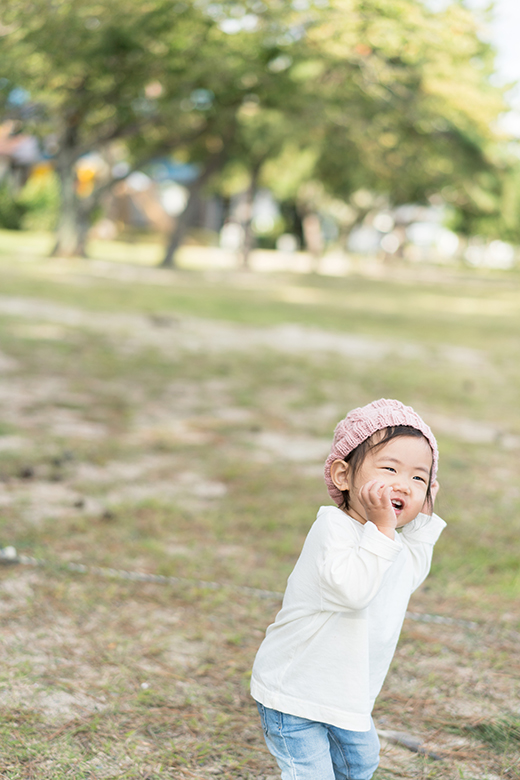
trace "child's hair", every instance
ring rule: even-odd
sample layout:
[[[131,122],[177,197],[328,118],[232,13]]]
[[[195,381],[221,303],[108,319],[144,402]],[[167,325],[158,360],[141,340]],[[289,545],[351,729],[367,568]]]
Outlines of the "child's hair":
[[[346,456],[343,460],[350,465],[350,474],[352,479],[361,467],[366,457],[369,452],[378,449],[391,440],[399,437],[408,436],[422,438],[426,441],[428,441],[422,432],[416,428],[406,425],[394,425],[376,432],[362,442]],[[430,470],[425,501],[430,513],[433,511],[433,502],[431,492],[432,470]],[[350,499],[349,490],[342,491],[345,509],[349,509],[349,503]],[[384,435],[378,436],[379,432]]]

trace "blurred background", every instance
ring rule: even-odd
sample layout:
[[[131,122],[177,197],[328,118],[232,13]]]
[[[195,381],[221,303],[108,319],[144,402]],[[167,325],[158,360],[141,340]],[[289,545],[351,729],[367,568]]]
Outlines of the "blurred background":
[[[259,266],[324,269],[341,275],[350,255],[500,268],[514,267],[520,240],[519,121],[515,38],[519,12],[510,0],[500,0],[493,9],[478,0],[451,3],[446,0],[359,3],[348,0],[301,0],[283,5],[273,2],[120,2],[5,2],[2,9],[0,63],[0,227],[11,230],[56,232],[51,253],[61,256],[87,255],[92,239],[159,242],[161,265],[175,266],[179,246],[199,246],[198,262],[223,268],[249,265],[254,248]]]

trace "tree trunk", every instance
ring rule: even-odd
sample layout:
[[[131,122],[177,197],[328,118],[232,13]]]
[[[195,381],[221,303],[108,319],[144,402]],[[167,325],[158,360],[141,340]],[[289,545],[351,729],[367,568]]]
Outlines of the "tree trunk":
[[[58,154],[56,169],[60,180],[61,200],[60,212],[56,234],[56,242],[50,256],[71,257],[77,256],[80,249],[79,242],[79,226],[78,203],[76,191],[76,177],[74,167],[78,156],[77,151],[77,129],[73,122],[67,129],[64,136],[63,143]]]
[[[71,257],[78,255],[78,225],[77,202],[75,190],[75,174],[71,165],[69,168],[63,167],[58,170],[61,188],[61,205],[59,219],[56,234],[56,242],[51,254],[52,256]]]
[[[253,219],[253,206],[257,188],[259,175],[261,164],[257,164],[253,169],[251,173],[251,177],[249,186],[246,192],[246,200],[244,206],[244,218],[242,222],[243,231],[243,235],[241,251],[241,265],[243,269],[249,269],[249,262],[250,254],[253,248],[254,242],[253,227],[252,223]]]
[[[183,240],[189,224],[189,221],[196,207],[199,196],[203,186],[214,172],[220,169],[224,163],[226,156],[225,146],[223,149],[211,157],[203,171],[190,187],[190,194],[184,210],[178,217],[176,225],[168,241],[164,257],[159,266],[163,268],[175,268],[175,255]]]
[[[176,267],[175,260],[175,256],[178,249],[182,243],[187,231],[190,220],[196,208],[202,183],[198,184],[200,178],[192,185],[186,205],[183,212],[178,215],[175,227],[169,238],[165,254],[159,267],[172,269]]]
[[[91,224],[91,216],[97,205],[98,200],[89,197],[86,202],[81,202],[78,206],[76,218],[77,234],[77,255],[86,259],[87,255],[86,247],[87,247],[88,234]]]
[[[315,274],[318,271],[320,259],[323,253],[324,247],[323,237],[319,215],[315,212],[307,212],[302,221],[303,231],[306,248],[311,256],[312,270]]]

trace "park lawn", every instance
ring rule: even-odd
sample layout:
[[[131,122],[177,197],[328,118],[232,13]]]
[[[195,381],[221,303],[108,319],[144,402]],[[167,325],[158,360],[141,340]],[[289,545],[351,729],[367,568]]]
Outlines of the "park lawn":
[[[13,566],[1,568],[3,640],[0,697],[6,713],[0,735],[1,776],[45,778],[266,778],[278,775],[263,745],[246,686],[255,651],[280,602],[239,590],[242,586],[281,592],[319,504],[329,502],[320,472],[334,425],[350,408],[382,396],[399,398],[417,408],[437,432],[441,454],[439,512],[450,524],[438,543],[431,576],[411,602],[412,612],[445,617],[445,623],[407,620],[396,659],[374,716],[380,729],[412,732],[444,760],[436,761],[385,741],[379,778],[519,778],[518,672],[520,487],[517,479],[520,444],[520,279],[513,273],[472,274],[463,270],[384,268],[376,279],[359,273],[343,278],[222,272],[164,271],[108,261],[46,261],[37,240],[20,256],[18,236],[9,233],[10,248],[0,258],[0,500],[2,507],[1,544],[49,561],[49,568]],[[136,583],[65,572],[64,562],[152,572],[181,579],[177,584]],[[214,590],[197,583],[202,580],[224,586]]]

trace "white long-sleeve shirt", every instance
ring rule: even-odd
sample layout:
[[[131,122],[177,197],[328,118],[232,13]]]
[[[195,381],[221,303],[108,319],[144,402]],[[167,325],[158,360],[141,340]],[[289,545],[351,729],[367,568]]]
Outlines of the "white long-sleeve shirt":
[[[392,540],[380,532],[372,522],[361,524],[336,507],[326,506],[320,509],[287,585],[282,607],[273,624],[269,626],[254,663],[251,685],[252,696],[265,706],[286,713],[356,731],[369,731],[370,713],[383,683],[393,656],[411,593],[421,584],[430,569],[433,547],[446,524],[440,517],[420,514]]]

